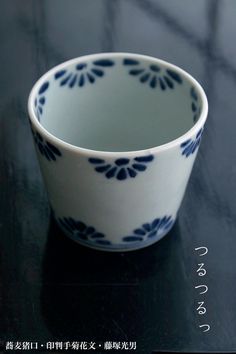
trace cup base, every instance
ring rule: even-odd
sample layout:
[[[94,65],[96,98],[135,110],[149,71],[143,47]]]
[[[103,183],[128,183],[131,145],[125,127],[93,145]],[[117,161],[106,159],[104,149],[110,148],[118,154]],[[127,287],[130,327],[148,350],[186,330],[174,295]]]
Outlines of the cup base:
[[[123,243],[122,244],[118,243],[108,244],[102,244],[102,240],[98,243],[92,242],[87,240],[83,240],[79,239],[64,228],[62,226],[58,221],[56,217],[55,219],[57,223],[57,224],[64,234],[71,239],[81,245],[87,247],[100,251],[113,252],[123,252],[134,251],[148,247],[159,241],[170,232],[170,231],[173,227],[175,223],[175,219],[173,222],[170,228],[166,230],[160,235],[153,238],[149,240],[143,241],[132,242],[132,245]]]

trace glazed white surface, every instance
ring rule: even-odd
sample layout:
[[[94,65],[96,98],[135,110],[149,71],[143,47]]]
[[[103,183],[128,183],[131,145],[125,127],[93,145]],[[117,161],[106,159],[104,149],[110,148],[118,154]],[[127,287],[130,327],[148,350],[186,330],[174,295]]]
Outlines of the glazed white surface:
[[[93,248],[112,250],[131,250],[145,247],[157,241],[167,233],[173,225],[177,215],[197,153],[207,113],[207,100],[201,86],[187,73],[173,65],[154,58],[128,53],[104,53],[75,59],[53,69],[43,76],[34,87],[29,98],[29,110],[33,134],[42,172],[56,220],[65,233],[75,240]],[[107,58],[115,62],[115,66],[106,68],[104,77],[98,78],[95,83],[73,88],[61,85],[55,79],[55,74],[60,70],[69,70],[79,63],[88,63]],[[165,71],[168,67],[182,77],[182,84],[175,83],[174,89],[161,90],[159,86],[153,88],[147,83],[140,82],[139,78],[128,73],[130,69],[121,64],[126,57],[140,61],[143,66],[158,65]],[[43,105],[43,113],[37,116],[34,101],[43,97],[39,92],[46,81],[47,87],[46,101]],[[194,122],[193,103],[198,105],[198,116]],[[96,240],[96,235],[101,238]]]

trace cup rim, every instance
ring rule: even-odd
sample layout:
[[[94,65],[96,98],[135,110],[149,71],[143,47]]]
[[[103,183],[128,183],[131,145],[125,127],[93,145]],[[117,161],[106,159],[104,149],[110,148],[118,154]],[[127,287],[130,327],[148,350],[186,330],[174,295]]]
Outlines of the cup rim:
[[[33,86],[30,92],[28,100],[28,111],[31,122],[34,124],[39,132],[53,143],[62,148],[75,153],[80,153],[86,156],[103,156],[107,155],[116,157],[120,155],[124,156],[155,154],[180,145],[194,135],[196,135],[200,129],[204,126],[208,113],[208,103],[206,95],[201,85],[187,72],[179,67],[164,60],[147,55],[140,54],[129,52],[105,52],[103,53],[96,53],[77,57],[66,61],[54,67],[42,75]],[[165,65],[179,73],[187,81],[191,83],[191,84],[196,90],[201,99],[202,107],[201,113],[196,123],[192,127],[179,137],[168,142],[167,143],[144,149],[139,150],[121,151],[111,151],[97,150],[85,148],[71,144],[57,137],[44,128],[42,124],[39,122],[34,110],[34,101],[39,88],[45,80],[49,80],[56,72],[70,65],[77,64],[82,61],[89,60],[96,60],[103,57],[116,59],[119,58],[124,58],[125,56],[129,56],[133,59],[145,60],[152,60],[154,64]]]

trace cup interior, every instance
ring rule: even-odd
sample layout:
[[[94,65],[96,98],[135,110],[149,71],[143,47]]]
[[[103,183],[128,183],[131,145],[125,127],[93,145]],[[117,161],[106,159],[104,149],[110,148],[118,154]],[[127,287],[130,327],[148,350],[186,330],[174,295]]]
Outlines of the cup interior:
[[[154,58],[131,54],[105,54],[93,55],[72,60],[53,69],[43,76],[33,92],[34,112],[41,125],[50,133],[62,140],[78,147],[101,151],[130,151],[147,149],[167,143],[178,138],[192,128],[198,120],[202,111],[202,96],[194,79],[182,70],[170,64]]]

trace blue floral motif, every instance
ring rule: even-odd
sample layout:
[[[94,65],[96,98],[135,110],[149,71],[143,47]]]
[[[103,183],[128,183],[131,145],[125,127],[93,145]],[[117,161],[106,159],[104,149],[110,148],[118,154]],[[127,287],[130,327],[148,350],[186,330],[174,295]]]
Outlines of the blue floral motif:
[[[194,87],[191,87],[190,91],[191,101],[191,109],[193,113],[193,121],[195,124],[200,115],[201,111],[201,107],[200,105],[198,96],[196,91]]]
[[[134,230],[130,236],[126,236],[121,238],[121,242],[115,243],[107,239],[107,238],[103,233],[99,232],[92,226],[88,226],[83,222],[75,219],[71,217],[56,217],[54,212],[52,213],[61,227],[71,238],[84,244],[90,246],[97,248],[115,250],[132,249],[134,245],[140,245],[141,248],[143,246],[139,243],[143,243],[146,245],[153,243],[161,238],[170,230],[173,225],[175,220],[170,216],[166,216],[159,218],[154,219],[151,223],[147,223],[143,224],[140,228]]]
[[[72,89],[74,86],[82,87],[89,83],[90,84],[94,84],[97,78],[102,78],[105,74],[105,69],[111,67],[115,65],[114,61],[109,59],[102,59],[91,62],[91,64],[84,62],[76,65],[74,70],[63,69],[56,72],[54,78],[60,82],[60,86],[67,86]]]
[[[110,245],[112,243],[110,241],[106,239],[104,234],[96,231],[95,227],[85,225],[85,223],[78,221],[71,217],[62,217],[57,219],[62,228],[68,232],[75,239],[79,241],[87,241],[87,242],[99,245],[104,246]]]
[[[57,158],[62,156],[60,150],[51,143],[45,140],[39,132],[33,130],[32,125],[30,121],[30,125],[34,140],[37,147],[42,156],[43,156],[49,161],[56,161]]]
[[[182,155],[185,155],[185,157],[188,157],[195,152],[200,144],[203,131],[203,128],[201,128],[196,135],[195,139],[189,139],[182,143],[180,146],[182,150]]]
[[[178,84],[182,84],[182,78],[178,73],[171,69],[167,69],[161,68],[156,64],[152,64],[145,68],[138,60],[129,58],[125,58],[123,61],[123,65],[129,67],[129,74],[133,76],[138,77],[141,83],[146,83],[153,89],[159,86],[164,92],[167,88],[174,89],[176,83]]]
[[[163,216],[165,217],[155,219],[150,223],[145,223],[139,228],[134,230],[132,234],[128,236],[123,237],[122,240],[125,242],[145,242],[149,240],[149,239],[156,238],[160,239],[163,236],[170,230],[174,223],[174,219],[170,216]]]
[[[46,81],[41,86],[38,91],[37,97],[35,99],[34,103],[35,109],[35,113],[39,122],[41,119],[41,117],[43,113],[43,108],[45,104],[46,100],[45,93],[48,89],[49,87],[49,83],[50,82]]]
[[[107,179],[115,178],[120,181],[125,180],[128,178],[135,178],[139,172],[144,172],[147,168],[147,164],[154,160],[154,155],[147,155],[145,156],[136,157],[131,159],[127,158],[119,158],[115,160],[111,163],[106,162],[106,160],[99,158],[90,158],[88,159],[90,163],[96,166],[95,169],[98,173],[103,173]]]

